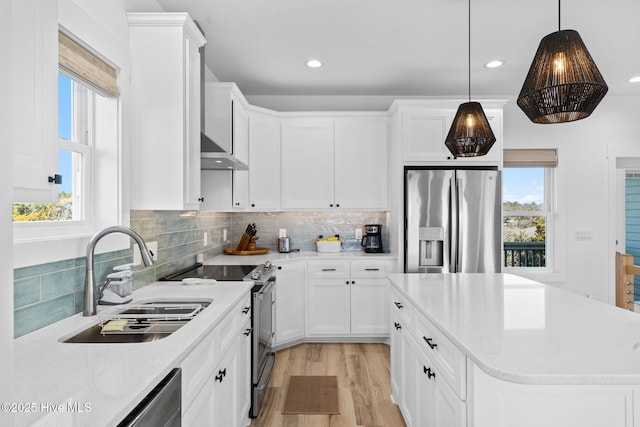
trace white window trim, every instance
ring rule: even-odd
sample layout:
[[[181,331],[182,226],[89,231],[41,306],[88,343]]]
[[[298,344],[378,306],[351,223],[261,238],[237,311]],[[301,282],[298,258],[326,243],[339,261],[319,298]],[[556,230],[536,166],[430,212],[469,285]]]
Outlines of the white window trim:
[[[562,282],[564,279],[563,257],[559,248],[561,247],[563,239],[560,235],[559,217],[558,213],[561,207],[559,203],[563,198],[559,197],[560,191],[558,176],[558,167],[552,168],[545,168],[545,199],[544,203],[546,215],[546,238],[547,240],[545,249],[546,267],[503,267],[503,272],[517,275],[546,283]],[[514,215],[537,216],[530,212],[509,211],[508,216]],[[503,216],[508,212],[503,211]]]
[[[102,228],[113,225],[129,225],[129,207],[127,186],[129,185],[128,161],[129,131],[128,111],[129,77],[130,63],[128,39],[118,39],[98,21],[74,2],[65,0],[59,4],[59,23],[66,33],[75,35],[79,39],[99,51],[102,58],[119,68],[118,81],[121,96],[108,100],[115,103],[117,122],[110,124],[108,131],[116,136],[117,143],[104,146],[104,141],[95,141],[101,161],[100,165],[92,164],[93,182],[89,193],[101,195],[94,205],[93,223],[81,228],[73,226],[77,224],[60,224],[57,228],[57,236],[26,236],[19,231],[19,227],[14,227],[13,240],[13,267],[16,268],[76,258],[85,256],[89,239]],[[124,249],[130,247],[130,240],[127,235],[113,234],[102,239],[95,252],[101,253]],[[108,162],[103,162],[103,158],[108,158]]]

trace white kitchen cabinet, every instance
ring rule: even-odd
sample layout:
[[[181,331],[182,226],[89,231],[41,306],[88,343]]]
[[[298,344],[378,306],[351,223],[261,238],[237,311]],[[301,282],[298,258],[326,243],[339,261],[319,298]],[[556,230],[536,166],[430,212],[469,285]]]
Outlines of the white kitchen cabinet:
[[[390,369],[391,393],[393,401],[400,407],[403,394],[403,380],[402,369],[403,363],[401,339],[403,324],[397,316],[395,312],[392,312],[390,316],[391,321],[390,336]]]
[[[445,426],[452,427],[466,427],[467,423],[466,410],[466,404],[453,391],[441,375],[441,371],[436,366],[423,352],[416,350],[416,370],[415,375],[417,382],[417,387],[414,394],[419,398],[415,410],[416,426],[433,427]]]
[[[487,155],[478,157],[462,158],[455,159],[444,143],[459,105],[459,102],[443,101],[413,101],[401,100],[395,102],[391,108],[392,119],[400,122],[400,139],[399,143],[402,153],[402,163],[407,164],[420,164],[421,162],[454,164],[461,163],[469,163],[500,164],[502,160],[502,102],[495,101],[489,102],[482,102],[483,109],[497,140]]]
[[[324,118],[289,118],[282,120],[282,205],[283,209],[309,208],[334,208],[334,152],[333,143],[334,137],[333,120]]]
[[[283,263],[276,267],[275,315],[275,331],[274,344],[278,346],[304,338],[305,330],[305,297],[306,265],[305,261]]]
[[[281,209],[281,172],[280,123],[278,116],[272,111],[252,107],[249,112],[249,209],[264,211],[277,211]]]
[[[205,134],[226,152],[233,155],[244,163],[248,163],[248,103],[235,83],[225,82],[205,83],[205,119],[204,128]]]
[[[198,209],[202,198],[200,184],[200,62],[199,49],[206,41],[187,13],[128,13],[130,47],[132,60],[131,71],[131,181],[131,209],[184,210]]]
[[[308,264],[307,297],[306,320],[307,318],[307,336],[385,336],[389,334],[388,285],[386,274],[392,271],[393,262],[384,260],[355,260],[351,261],[339,260],[310,260]]]
[[[183,425],[192,426],[205,425],[215,427],[240,427],[248,424],[248,414],[250,403],[250,335],[246,335],[250,328],[250,297],[248,294],[245,299],[236,305],[213,330],[181,363],[182,373],[182,403]]]
[[[282,209],[386,209],[388,205],[387,194],[387,114],[372,114],[367,115],[347,116],[321,116],[287,117],[282,119]]]
[[[57,2],[48,0],[13,0],[11,22],[15,25],[11,27],[12,41],[11,58],[6,59],[5,66],[11,66],[11,84],[13,91],[11,102],[13,133],[9,136],[13,142],[13,202],[57,203],[58,186],[48,180],[58,172],[58,155],[56,149],[57,130],[58,24]]]
[[[357,118],[336,118],[335,123],[335,203],[342,208],[353,209],[385,209],[388,205],[388,172],[387,142],[388,138],[388,120],[386,116],[381,116]]]

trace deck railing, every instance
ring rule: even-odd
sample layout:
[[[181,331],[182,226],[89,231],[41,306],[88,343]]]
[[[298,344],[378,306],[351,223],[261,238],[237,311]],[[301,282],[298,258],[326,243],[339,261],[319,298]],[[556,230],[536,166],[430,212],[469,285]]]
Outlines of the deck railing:
[[[504,242],[504,257],[505,267],[545,267],[546,263],[545,242]]]

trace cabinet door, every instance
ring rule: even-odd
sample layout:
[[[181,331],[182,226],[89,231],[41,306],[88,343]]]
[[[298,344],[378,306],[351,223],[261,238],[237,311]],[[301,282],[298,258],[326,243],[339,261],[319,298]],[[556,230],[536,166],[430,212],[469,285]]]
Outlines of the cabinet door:
[[[199,47],[191,40],[186,37],[185,42],[186,60],[185,64],[186,68],[185,73],[186,79],[185,86],[186,99],[185,122],[186,122],[184,144],[184,209],[199,209],[201,198],[200,153],[200,134],[201,130],[200,105],[200,58]]]
[[[351,277],[351,334],[364,334],[389,335],[389,285],[387,279],[360,279]]]
[[[344,279],[318,279],[308,280],[307,299],[307,335],[342,335],[350,333],[350,280],[346,278]]]
[[[448,109],[439,110],[431,109],[430,110],[404,111],[401,114],[401,126],[402,160],[407,163],[423,161],[443,161],[453,157],[444,144],[451,123],[452,115],[456,113]]]
[[[249,208],[264,211],[275,211],[280,209],[281,199],[281,172],[280,125],[277,116],[255,112],[250,112],[249,117]]]
[[[232,103],[233,113],[232,117],[233,129],[232,139],[233,143],[233,154],[236,158],[244,163],[248,163],[249,157],[248,141],[249,125],[248,113],[237,99],[232,98]]]
[[[245,426],[249,424],[249,413],[251,402],[251,356],[250,352],[251,342],[251,325],[249,320],[241,327],[239,337],[237,343],[237,374],[236,378],[237,386],[237,406],[238,410],[237,414],[238,420],[236,425],[239,427]]]
[[[238,382],[237,375],[237,352],[234,346],[225,356],[211,378],[213,382],[213,423],[207,424],[201,424],[216,427],[232,427],[237,426],[237,416],[238,412],[236,399]]]
[[[334,207],[334,176],[333,121],[326,119],[284,119],[282,123],[282,205],[283,209],[309,208],[313,209]]]
[[[417,365],[417,358],[415,341],[412,338],[409,329],[405,328],[401,330],[400,340],[402,359],[402,386],[401,390],[402,400],[401,409],[407,426],[423,427],[416,421],[418,408],[417,407],[418,403],[417,388],[418,384],[417,379],[418,372]]]
[[[305,300],[305,285],[306,263],[302,262],[288,263],[277,266],[276,275],[275,308],[275,343],[278,345],[290,341],[303,338],[305,331],[305,318],[304,314]]]
[[[234,209],[246,209],[248,202],[248,188],[249,178],[248,171],[243,171],[234,170],[232,173],[232,184],[233,206]]]
[[[11,101],[13,132],[11,139],[13,143],[13,201],[18,202],[31,202],[46,203],[57,202],[58,186],[48,182],[48,177],[58,173],[58,156],[56,150],[57,128],[57,109],[58,41],[57,2],[48,0],[14,0],[12,4],[11,29],[13,47],[11,56],[3,66],[11,66],[11,83],[14,95]]]
[[[377,209],[385,209],[388,205],[388,189],[387,174],[388,166],[387,143],[388,139],[387,116],[382,117],[358,118],[341,118],[335,120],[335,201],[336,205],[342,208]]]

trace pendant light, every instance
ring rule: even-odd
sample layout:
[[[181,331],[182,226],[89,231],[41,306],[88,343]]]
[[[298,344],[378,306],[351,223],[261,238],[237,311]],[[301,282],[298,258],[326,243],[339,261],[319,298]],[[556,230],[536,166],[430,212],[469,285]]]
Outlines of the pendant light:
[[[458,109],[445,141],[445,144],[454,157],[474,157],[486,155],[496,140],[480,103],[476,102],[471,102],[471,9],[470,0],[468,0],[468,96],[469,102],[461,104]]]
[[[608,87],[577,31],[573,30],[560,30],[560,0],[558,0],[558,31],[547,35],[541,41],[516,103],[533,122],[545,124],[569,122],[586,118],[591,114],[608,91]]]

